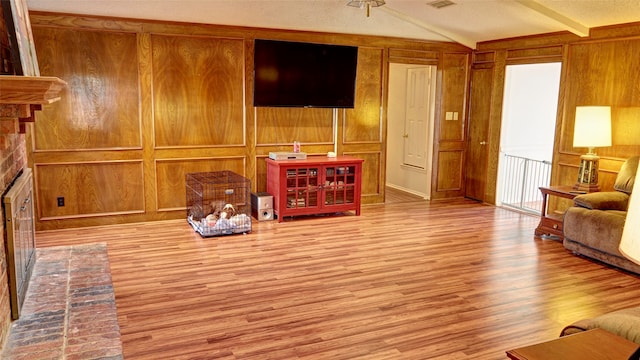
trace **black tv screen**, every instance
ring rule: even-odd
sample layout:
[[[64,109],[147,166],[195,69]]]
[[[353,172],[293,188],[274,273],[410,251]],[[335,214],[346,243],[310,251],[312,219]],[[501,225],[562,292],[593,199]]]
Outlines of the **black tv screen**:
[[[357,60],[358,47],[256,39],[254,55],[254,106],[263,107],[309,107],[354,108]]]

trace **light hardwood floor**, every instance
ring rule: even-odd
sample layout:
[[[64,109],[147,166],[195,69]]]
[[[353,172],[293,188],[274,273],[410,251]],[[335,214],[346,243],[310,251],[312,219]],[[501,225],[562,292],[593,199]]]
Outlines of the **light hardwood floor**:
[[[424,201],[424,199],[417,195],[413,194],[397,189],[390,187],[385,187],[385,203],[387,204],[403,202],[407,202]]]
[[[360,217],[351,215],[299,218],[282,222],[254,222],[251,234],[202,239],[183,220],[37,233],[38,247],[98,242],[107,242],[125,359],[506,359],[505,350],[557,337],[562,327],[576,320],[613,310],[640,304],[640,278],[570,254],[558,242],[533,237],[537,218],[461,199],[452,201],[423,201],[364,206]]]

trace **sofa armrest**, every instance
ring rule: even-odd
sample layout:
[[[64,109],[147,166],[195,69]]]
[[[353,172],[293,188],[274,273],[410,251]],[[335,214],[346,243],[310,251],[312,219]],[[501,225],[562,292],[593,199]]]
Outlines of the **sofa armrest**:
[[[584,319],[576,322],[564,328],[561,333],[561,336],[568,335],[584,330],[600,328],[632,341],[640,344],[640,307],[634,307],[619,310],[608,313],[589,319]]]
[[[610,210],[615,210],[626,211],[628,207],[629,195],[625,193],[616,191],[611,191],[607,192],[598,192],[579,195],[574,198],[574,204],[577,206],[589,209]]]

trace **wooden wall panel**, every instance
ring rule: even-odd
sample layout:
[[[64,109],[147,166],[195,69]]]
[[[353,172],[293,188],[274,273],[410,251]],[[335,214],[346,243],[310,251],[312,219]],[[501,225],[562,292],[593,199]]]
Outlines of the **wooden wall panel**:
[[[439,153],[439,163],[436,189],[438,192],[453,191],[459,191],[463,189],[462,177],[463,151],[447,151]]]
[[[442,60],[442,78],[443,90],[442,99],[443,99],[439,122],[439,137],[440,141],[450,140],[461,141],[465,139],[465,117],[468,77],[468,66],[469,54],[445,53]],[[458,120],[446,120],[446,112],[458,112]]]
[[[187,174],[197,172],[226,171],[232,171],[242,176],[246,177],[245,170],[245,157],[231,157],[229,158],[166,159],[160,159],[156,161],[157,201],[158,207],[157,211],[168,211],[185,209],[186,203],[186,186],[185,179]]]
[[[333,110],[325,108],[290,108],[268,107],[260,107],[255,108],[256,114],[256,143],[258,146],[271,145],[290,145],[295,141],[299,141],[305,144],[333,143]]]
[[[95,197],[97,202],[110,204],[104,217],[92,214],[103,209],[83,209],[55,218],[60,210],[46,203],[42,205],[47,215],[36,220],[38,230],[178,218],[184,217],[185,193],[184,177],[187,172],[230,170],[252,179],[252,190],[263,191],[266,186],[266,167],[263,161],[269,151],[291,150],[292,141],[300,141],[308,156],[323,155],[335,149],[340,154],[352,154],[364,158],[363,203],[383,202],[385,178],[387,56],[392,48],[395,58],[436,64],[445,50],[454,57],[472,52],[459,44],[356,35],[312,33],[278,30],[84,16],[31,12],[40,67],[45,75],[57,76],[71,84],[63,102],[65,107],[47,107],[37,121],[36,149],[29,149],[29,162],[36,168],[48,168],[57,164],[76,164],[77,168],[105,162],[134,162],[142,167],[126,174],[130,189],[140,196],[140,203],[114,205],[113,195],[91,188],[77,188],[77,198]],[[359,51],[355,109],[256,108],[252,106],[253,58],[253,42],[257,38],[357,46]],[[49,201],[59,182],[51,175],[36,185]],[[443,81],[467,81],[452,75]],[[449,84],[442,88],[463,87],[467,84]],[[458,96],[455,90],[445,96]]]
[[[54,219],[144,212],[144,195],[142,161],[115,161],[98,163],[62,163],[40,164],[35,167],[35,181],[41,219]],[[57,203],[57,197],[64,197],[64,206],[59,207]]]
[[[467,97],[470,71],[469,54],[465,53],[444,53],[441,60],[440,79],[439,90],[441,94],[439,108],[436,112],[436,131],[437,141],[434,159],[436,165],[432,177],[432,199],[438,199],[460,196],[464,196],[464,166],[466,147],[466,139],[467,123],[466,119]],[[447,121],[447,113],[452,117]]]
[[[575,116],[575,107],[585,105],[608,105],[612,107],[612,119],[613,147],[596,148],[596,152],[602,157],[615,158],[623,160],[635,154],[640,154],[640,121],[633,116],[639,114],[635,111],[640,108],[640,74],[637,70],[637,60],[640,56],[640,39],[615,41],[597,42],[570,45],[569,50],[568,75],[570,80],[567,85],[562,136],[560,142],[560,152],[586,154],[587,148],[573,148],[573,135]]]
[[[380,182],[381,176],[380,172],[381,166],[381,153],[373,151],[371,152],[345,152],[345,155],[352,156],[364,160],[362,167],[362,191],[363,203],[369,203],[367,198],[376,197],[383,193],[384,184]]]
[[[256,177],[255,175],[256,183],[255,190],[259,192],[266,191],[267,185],[267,167],[265,159],[269,156],[259,156],[255,158],[256,164]]]
[[[601,158],[600,162],[599,183],[602,190],[611,190],[618,171],[625,159],[640,153],[640,123],[637,114],[640,109],[640,73],[636,71],[637,60],[640,55],[640,27],[637,23],[612,27],[593,28],[589,38],[580,38],[570,34],[553,34],[495,41],[478,44],[476,63],[493,63],[495,67],[493,94],[503,94],[505,68],[509,64],[516,64],[563,61],[563,68],[561,78],[558,114],[555,136],[551,185],[572,185],[576,183],[580,156],[587,148],[573,148],[573,132],[576,106],[593,105],[612,105],[612,116],[613,146],[595,149]],[[490,112],[490,167],[498,163],[502,100],[502,96],[494,96]],[[487,176],[488,191],[486,201],[495,204],[497,172],[492,170]],[[549,207],[550,211],[563,211],[567,204],[551,197]],[[492,58],[479,56],[491,52],[497,54]]]
[[[34,27],[33,31],[40,69],[42,75],[56,76],[66,81],[68,85],[62,96],[62,100],[45,107],[37,118],[38,124],[35,128],[35,151],[90,149],[141,148],[138,68],[137,63],[137,38],[135,33],[101,32],[84,29],[67,29]]]
[[[378,143],[382,141],[382,123],[381,119],[383,72],[383,50],[379,48],[364,48],[360,47],[358,53],[358,66],[356,84],[356,103],[354,109],[348,109],[346,112],[343,134],[344,134],[343,143]]]
[[[244,43],[242,39],[233,39],[155,35],[151,36],[152,48],[154,116],[156,147],[218,146],[223,145],[244,145]]]
[[[390,48],[388,52],[389,56],[389,62],[398,63],[416,64],[433,65],[437,65],[440,53],[437,51],[411,50]]]
[[[563,46],[556,44],[556,45],[545,47],[527,48],[511,49],[507,50],[507,61],[516,61],[522,59],[526,60],[527,63],[536,62],[535,60],[538,59],[555,58],[559,57],[561,60],[563,53]]]
[[[485,52],[477,51],[473,53],[473,64],[489,64],[494,62],[495,60],[495,55],[496,55],[495,51],[487,51]]]

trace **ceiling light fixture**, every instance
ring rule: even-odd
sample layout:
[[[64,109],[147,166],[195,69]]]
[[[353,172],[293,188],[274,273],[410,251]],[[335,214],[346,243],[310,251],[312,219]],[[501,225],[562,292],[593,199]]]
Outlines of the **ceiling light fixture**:
[[[361,9],[366,8],[366,14],[368,18],[370,15],[371,7],[377,7],[381,6],[385,4],[385,0],[352,0],[347,3],[348,6],[357,7]]]
[[[440,9],[451,5],[455,5],[456,4],[452,1],[448,0],[437,0],[429,2],[426,4],[437,9]]]

